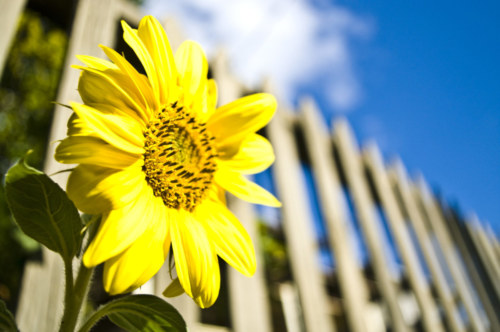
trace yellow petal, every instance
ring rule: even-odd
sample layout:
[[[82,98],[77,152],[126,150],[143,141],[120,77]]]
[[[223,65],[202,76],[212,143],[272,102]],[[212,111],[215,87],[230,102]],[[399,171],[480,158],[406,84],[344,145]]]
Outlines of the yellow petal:
[[[270,193],[258,185],[248,180],[240,173],[228,170],[221,167],[215,174],[215,182],[222,187],[237,197],[252,203],[276,207],[280,207],[281,203]]]
[[[129,292],[141,286],[157,273],[165,261],[166,255],[163,249],[163,245],[167,234],[167,222],[165,213],[166,207],[160,209],[156,209],[148,228],[126,249],[116,256],[105,262],[104,267],[103,282],[105,290],[112,295]]]
[[[100,71],[87,67],[76,67],[83,70],[80,77],[78,88],[81,97],[84,103],[91,106],[100,105],[109,105],[126,112],[130,113],[130,117],[136,117],[144,121],[144,112],[146,105],[140,103],[139,92],[128,76],[118,71],[106,70],[108,71]]]
[[[132,29],[125,21],[122,21],[122,27],[124,31],[123,37],[127,44],[132,48],[144,67],[147,76],[151,84],[154,95],[157,100],[160,100],[160,85],[159,80],[158,73],[154,64],[152,57],[142,39],[140,38],[136,29]]]
[[[275,160],[273,149],[269,141],[265,138],[257,134],[250,134],[242,143],[237,153],[229,158],[221,157],[218,162],[222,164],[224,168],[239,172],[243,174],[253,174],[261,172],[269,167]]]
[[[94,69],[96,69],[100,71],[104,71],[108,69],[111,69],[116,70],[117,66],[110,62],[103,59],[85,55],[77,55],[76,57],[82,62],[88,66]]]
[[[80,211],[91,214],[100,214],[106,211],[120,208],[137,198],[147,184],[143,173],[141,169],[141,161],[121,171],[119,170],[90,165],[80,165],[75,168],[69,176],[67,186],[67,192],[69,197]]]
[[[89,106],[76,103],[71,103],[72,108],[79,118],[83,121],[101,138],[108,143],[126,152],[133,154],[142,155],[144,152],[144,137],[141,128],[137,122],[135,122],[129,118],[113,114],[107,114],[100,112]]]
[[[178,210],[171,209],[170,213],[174,215],[171,219],[171,236],[177,274],[181,285],[187,294],[192,297],[201,308],[209,307],[214,303],[218,295],[220,284],[220,275],[217,256],[208,239],[204,227],[185,210]]]
[[[116,105],[106,104],[91,103],[87,105],[104,114],[110,114],[120,116],[134,122],[136,122],[142,129],[147,123],[138,113],[131,109],[126,107],[122,108],[117,108]]]
[[[138,35],[142,41],[144,46],[147,50],[153,62],[155,70],[158,74],[157,76],[159,87],[159,99],[161,104],[163,105],[174,102],[174,96],[168,96],[174,92],[177,74],[174,58],[166,33],[160,23],[152,16],[145,16],[140,22],[138,29]]]
[[[229,264],[241,273],[247,276],[251,276],[255,273],[256,265],[255,253],[251,238],[238,220],[225,206],[205,200],[196,210],[196,219],[202,221],[208,236],[214,245],[217,254]]]
[[[112,49],[101,45],[100,46],[108,57],[127,75],[128,75],[132,83],[135,87],[139,93],[138,94],[142,104],[146,106],[142,115],[143,120],[147,122],[152,115],[154,110],[156,110],[158,106],[149,82],[147,78],[142,74],[141,74],[122,56]]]
[[[176,297],[183,294],[184,293],[184,289],[182,287],[178,278],[175,278],[169,286],[164,290],[163,295],[166,297]]]
[[[121,253],[126,249],[149,228],[152,222],[155,221],[155,217],[161,213],[160,206],[164,209],[163,202],[158,198],[153,196],[151,188],[148,185],[132,202],[120,209],[112,210],[108,213],[103,215],[97,234],[90,244],[83,257],[84,264],[88,267],[95,266]]]
[[[205,80],[205,84],[201,84],[204,86],[201,86],[197,96],[193,100],[192,108],[198,112],[197,116],[200,122],[206,123],[215,110],[217,102],[217,87],[215,82],[213,79]]]
[[[199,297],[194,297],[195,302],[202,308],[207,308],[213,305],[217,299],[220,289],[220,274],[218,260],[214,250],[214,257],[213,259],[214,265],[212,268],[213,272],[209,274],[207,280],[205,280],[205,284],[204,288],[203,293],[198,296]]]
[[[217,151],[223,155],[226,154],[231,155],[237,151],[241,143],[250,133],[254,133],[258,130],[266,125],[271,119],[275,112],[277,105],[275,98],[272,95],[264,93],[260,93],[244,97],[218,108],[211,117],[208,122],[208,128],[212,134],[216,137]]]
[[[207,199],[208,199],[214,202],[221,204],[225,206],[227,205],[226,203],[225,190],[221,187],[218,185],[214,183],[207,191]]]
[[[216,83],[214,79],[209,79],[207,82],[207,87],[206,96],[207,97],[202,100],[206,101],[206,106],[202,108],[206,114],[206,119],[203,121],[207,121],[212,115],[216,108],[217,104],[217,99],[218,95],[217,91],[217,87]]]
[[[183,90],[185,98],[184,104],[191,106],[195,96],[205,88],[208,70],[208,64],[203,50],[200,45],[192,41],[184,41],[175,53],[175,60],[179,73],[179,83]]]
[[[96,138],[96,133],[91,130],[86,124],[86,123],[79,118],[76,113],[73,112],[69,118],[67,128],[68,126],[67,132],[67,136],[95,136]]]
[[[136,162],[139,158],[135,155],[132,155],[116,148],[96,137],[80,136],[70,136],[61,141],[61,143],[56,147],[55,159],[61,163],[72,164],[92,164],[98,166],[120,169],[126,168]]]

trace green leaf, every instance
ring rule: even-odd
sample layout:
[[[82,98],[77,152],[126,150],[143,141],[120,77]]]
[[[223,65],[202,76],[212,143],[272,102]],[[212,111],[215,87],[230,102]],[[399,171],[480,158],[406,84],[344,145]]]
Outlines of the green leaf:
[[[51,250],[61,254],[64,260],[69,260],[75,256],[81,244],[82,238],[81,234],[82,224],[76,207],[63,190],[44,173],[27,165],[24,157],[8,170],[5,179],[6,196],[11,211],[16,221],[25,234],[41,243]]]
[[[152,295],[142,295],[129,295],[110,302],[103,306],[89,318],[89,319],[79,331],[89,331],[92,325],[99,319],[105,316],[109,317],[111,321],[120,327],[129,331],[138,331],[155,332],[159,331],[178,332],[182,332],[187,331],[185,322],[182,317],[175,308],[160,298]]]
[[[4,301],[0,299],[0,331],[11,332],[15,332],[19,331],[17,328],[14,318],[10,311],[8,310]]]

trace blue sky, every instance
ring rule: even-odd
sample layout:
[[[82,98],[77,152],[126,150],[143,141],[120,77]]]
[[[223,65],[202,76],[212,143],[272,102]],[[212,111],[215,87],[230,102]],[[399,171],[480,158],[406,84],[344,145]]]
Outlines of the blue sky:
[[[464,4],[454,1],[423,1],[415,2],[351,0],[334,1],[310,0],[238,0],[230,1],[216,0],[208,2],[200,0],[164,1],[146,0],[145,10],[158,16],[174,15],[188,38],[200,41],[210,57],[223,44],[234,70],[247,85],[257,85],[264,76],[272,77],[281,100],[294,104],[303,93],[314,96],[328,121],[337,116],[345,116],[350,122],[360,141],[375,139],[388,161],[399,155],[411,174],[421,172],[432,187],[439,190],[448,201],[457,203],[465,215],[475,210],[480,220],[489,222],[498,236],[500,229],[500,95],[500,3],[493,1]]]
[[[455,1],[431,1],[409,2],[387,1],[338,1],[360,15],[367,15],[374,20],[375,31],[368,45],[364,45],[353,52],[363,92],[363,99],[348,116],[359,137],[363,139],[374,137],[379,140],[387,157],[398,154],[411,171],[420,170],[431,185],[440,190],[444,197],[453,202],[457,202],[464,212],[475,211],[481,220],[489,221],[498,235],[500,231],[500,66],[500,2],[486,1],[463,5]]]

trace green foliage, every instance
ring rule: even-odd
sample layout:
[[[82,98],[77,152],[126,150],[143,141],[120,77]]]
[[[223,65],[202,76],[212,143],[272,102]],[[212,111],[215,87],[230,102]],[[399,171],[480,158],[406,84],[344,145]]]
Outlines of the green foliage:
[[[18,331],[14,318],[7,308],[4,301],[0,300],[0,331],[11,332],[16,332]]]
[[[80,329],[80,332],[88,331],[97,321],[105,316],[109,317],[111,321],[120,327],[128,331],[136,331],[155,332],[159,331],[172,332],[179,332],[186,331],[186,325],[182,317],[175,308],[160,298],[152,295],[129,295],[110,302],[99,308]]]
[[[269,281],[274,283],[277,282],[281,282],[291,279],[291,271],[288,262],[288,255],[281,230],[275,229],[268,225],[264,222],[260,221],[259,226],[260,244],[262,248],[264,256],[264,261]]]
[[[53,102],[56,98],[56,94],[61,71],[65,56],[67,41],[67,37],[64,31],[39,15],[32,12],[26,11],[19,20],[18,30],[5,64],[0,85],[0,174],[4,174],[12,163],[31,148],[35,151],[29,159],[35,167],[41,167],[46,146],[52,117]],[[0,298],[5,299],[10,310],[15,310],[18,289],[22,274],[25,259],[39,248],[38,244],[22,233],[12,220],[6,203],[4,187],[0,185],[0,267]]]
[[[289,282],[292,278],[292,274],[288,254],[285,243],[285,238],[281,228],[272,226],[261,219],[258,223],[259,229],[259,237],[260,243],[263,253],[268,293],[270,302],[273,327],[273,331],[287,331],[281,300],[280,285],[284,282]]]
[[[22,277],[22,273],[25,259],[30,255],[34,254],[39,249],[39,244],[35,241],[25,235],[17,226],[10,217],[5,199],[5,194],[4,187],[0,185],[0,277],[0,298],[5,300],[10,310],[14,311],[16,307],[16,302],[19,284]]]
[[[62,189],[45,174],[27,165],[24,158],[9,169],[5,178],[5,187],[7,200],[12,213],[16,221],[24,233],[61,255],[65,261],[70,261],[77,253],[81,245],[81,237],[82,223],[77,210],[73,203]]]
[[[52,117],[53,102],[55,99],[66,49],[67,37],[63,31],[55,28],[48,22],[32,12],[25,12],[21,18],[16,36],[5,67],[0,88],[0,157],[0,168],[3,174],[12,161],[29,149],[33,149],[36,153],[33,157],[36,167],[40,167],[42,162],[51,121]]]

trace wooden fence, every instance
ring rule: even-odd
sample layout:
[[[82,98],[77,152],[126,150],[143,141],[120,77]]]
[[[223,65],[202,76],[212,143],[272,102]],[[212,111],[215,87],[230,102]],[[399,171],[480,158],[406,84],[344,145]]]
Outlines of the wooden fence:
[[[330,133],[313,101],[305,100],[296,112],[280,107],[275,117],[264,131],[275,147],[276,161],[272,169],[273,182],[283,206],[280,212],[280,228],[283,233],[292,277],[278,285],[279,308],[287,331],[293,331],[459,331],[500,331],[500,245],[493,232],[486,229],[476,219],[465,222],[451,208],[434,196],[423,178],[410,179],[401,160],[386,166],[375,143],[371,143],[360,149],[346,120],[336,120]],[[257,274],[252,278],[246,278],[232,269],[227,269],[228,307],[229,323],[224,326],[210,325],[203,321],[203,315],[191,299],[184,295],[171,301],[182,313],[191,331],[224,331],[247,332],[276,330],[276,304],[270,301],[270,282],[266,278],[265,253],[261,250],[256,208],[242,201],[229,199],[230,206],[249,232],[256,246],[258,265]],[[83,54],[105,57],[97,44],[115,45],[120,18],[136,24],[142,15],[137,8],[122,0],[80,0],[77,6],[64,70],[57,100],[64,103],[80,100],[76,89],[79,71],[69,67],[77,61],[74,55]],[[17,320],[22,331],[55,331],[62,310],[63,266],[56,255],[44,249],[42,263],[30,263],[26,266],[17,315]],[[0,0],[0,9],[2,34],[0,38],[0,69],[5,61],[17,20],[27,1]],[[212,73],[219,85],[219,101],[223,104],[240,96],[245,89],[230,73],[224,59],[221,55],[212,62]],[[65,135],[69,110],[56,106],[50,141],[62,139]],[[168,273],[162,270],[139,291],[160,295],[168,281]],[[53,160],[54,146],[50,145],[44,170],[51,175],[63,167]],[[167,23],[166,29],[174,47],[178,44],[180,31]],[[331,269],[325,269],[319,259],[322,247],[333,262]],[[315,203],[306,193],[311,182],[317,199]],[[361,244],[362,252],[369,257],[364,261],[359,259],[356,243]],[[53,177],[64,188],[67,174]],[[311,170],[312,178],[306,181],[304,177],[304,167]],[[324,227],[319,233],[315,223]],[[319,217],[312,217],[315,208]]]

